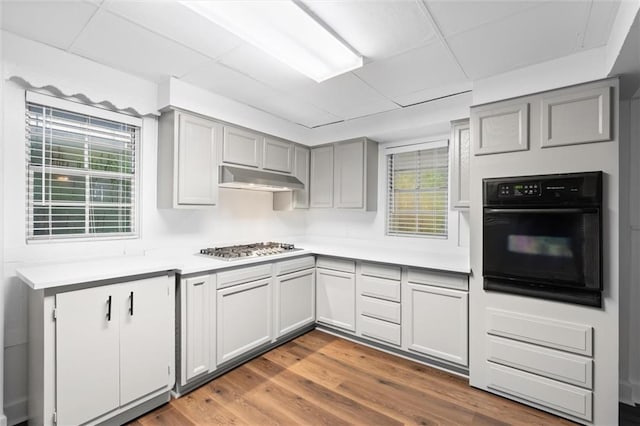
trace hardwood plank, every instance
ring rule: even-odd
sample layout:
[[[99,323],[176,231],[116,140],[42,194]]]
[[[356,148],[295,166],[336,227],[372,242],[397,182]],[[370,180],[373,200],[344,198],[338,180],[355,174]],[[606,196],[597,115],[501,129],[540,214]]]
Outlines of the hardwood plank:
[[[236,424],[241,425],[338,425],[351,424],[384,425],[407,424],[440,425],[459,424],[481,426],[524,425],[568,425],[572,422],[469,386],[466,379],[319,331],[314,330],[264,354],[187,394],[134,421],[135,426]]]
[[[197,424],[191,421],[183,415],[174,407],[170,404],[166,404],[155,410],[152,414],[139,419],[132,425],[143,426],[173,426],[193,425]]]
[[[275,382],[287,387],[292,391],[306,399],[313,401],[318,401],[318,405],[332,411],[337,416],[349,423],[356,424],[383,424],[388,425],[401,424],[401,422],[396,421],[392,418],[369,408],[352,399],[345,397],[315,382],[309,378],[304,377],[282,368],[264,357],[261,357],[255,360],[258,368],[268,376]],[[280,372],[275,375],[274,372]]]

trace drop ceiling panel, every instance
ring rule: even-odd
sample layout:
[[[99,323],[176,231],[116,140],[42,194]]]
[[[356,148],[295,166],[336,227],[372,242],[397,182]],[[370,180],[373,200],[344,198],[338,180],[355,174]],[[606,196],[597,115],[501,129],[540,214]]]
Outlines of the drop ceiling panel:
[[[278,91],[250,77],[229,68],[221,64],[214,61],[211,61],[199,66],[188,73],[181,77],[181,80],[230,98],[250,105],[254,105],[254,100],[266,97],[272,97],[278,94]]]
[[[97,6],[91,3],[81,2],[20,1],[3,1],[2,8],[2,28],[20,36],[66,50],[71,44],[97,10]]]
[[[247,43],[245,43],[220,58],[221,63],[231,68],[249,76],[270,86],[282,90],[294,90],[309,84],[316,82],[257,48]]]
[[[599,47],[607,44],[614,20],[620,6],[620,2],[606,1],[593,1],[588,23],[586,29],[583,45],[584,49]]]
[[[346,119],[394,109],[398,107],[395,103],[381,95],[355,75],[350,72],[319,83],[312,83],[300,91],[295,92],[295,96],[305,100],[335,115]]]
[[[303,0],[305,5],[317,16],[353,47],[357,51],[368,59],[375,60],[394,55],[423,45],[434,39],[435,33],[421,5],[416,1],[355,1],[333,0]]]
[[[310,128],[314,127],[342,121],[342,118],[338,117],[323,110],[307,102],[285,95],[279,95],[269,98],[262,98],[255,103],[255,107],[272,114]]]
[[[448,38],[447,42],[469,77],[474,80],[574,53],[577,49],[586,25],[590,3],[586,2],[550,2],[514,15],[507,19],[482,26]]]
[[[406,95],[425,90],[467,81],[465,76],[440,41],[435,41],[430,44],[390,58],[368,64],[355,72],[360,78],[386,97],[396,101]]]
[[[202,16],[176,2],[170,1],[159,1],[152,4],[150,2],[138,1],[106,0],[104,7],[116,14],[144,27],[214,59],[240,45],[242,41],[236,36],[221,28]]]
[[[429,11],[433,17],[442,33],[446,37],[466,31],[485,24],[497,21],[535,6],[541,5],[540,1],[437,1],[432,1],[428,0],[427,4]]]
[[[109,66],[138,75],[144,78],[157,82],[164,80],[169,76],[179,76],[210,59],[202,55],[147,30],[104,10],[100,10],[77,39],[70,51]]]

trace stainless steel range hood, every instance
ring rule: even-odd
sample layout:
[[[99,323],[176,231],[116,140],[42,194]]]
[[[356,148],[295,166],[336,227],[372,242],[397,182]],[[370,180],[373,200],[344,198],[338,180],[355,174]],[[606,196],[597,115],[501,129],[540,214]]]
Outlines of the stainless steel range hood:
[[[260,170],[247,169],[238,167],[226,166],[219,166],[219,186],[222,187],[255,190],[274,192],[285,191],[290,191],[296,189],[304,189],[304,184],[294,176],[286,175]]]

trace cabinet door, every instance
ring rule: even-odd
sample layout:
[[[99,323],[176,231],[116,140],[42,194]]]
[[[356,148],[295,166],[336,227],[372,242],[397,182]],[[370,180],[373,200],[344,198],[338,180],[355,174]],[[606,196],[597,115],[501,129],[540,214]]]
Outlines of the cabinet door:
[[[576,92],[574,88],[558,92],[553,92],[544,96],[541,101],[541,147],[545,148],[550,147],[611,140],[611,119],[610,96],[611,88],[607,86],[589,90],[581,90]]]
[[[323,269],[316,269],[316,279],[317,293],[316,297],[317,315],[317,321],[342,328],[351,331],[355,331],[355,274]]]
[[[270,170],[287,173],[292,173],[293,153],[294,147],[292,143],[287,141],[277,139],[269,137],[264,137],[263,162],[263,168]]]
[[[178,160],[177,181],[177,205],[215,205],[217,201],[218,188],[217,157],[217,149],[216,145],[220,142],[222,134],[222,126],[214,122],[182,113],[179,113],[179,137],[177,151]]]
[[[219,365],[263,344],[270,342],[272,337],[272,311],[271,278],[226,288],[217,291],[217,361]]]
[[[469,206],[469,188],[470,182],[469,178],[470,168],[470,130],[469,119],[452,122],[452,172],[451,170],[452,181],[450,197],[451,201],[451,207],[454,209],[467,209]]]
[[[478,109],[471,109],[471,125],[475,151],[475,155],[491,154],[529,150],[529,103],[500,103]]]
[[[117,286],[103,286],[56,294],[56,344],[55,351],[56,373],[56,401],[57,423],[61,425],[75,425],[84,423],[117,408],[119,404],[119,305],[117,301]]]
[[[310,207],[315,208],[328,208],[333,207],[333,171],[334,163],[333,146],[325,146],[311,149],[310,168]]]
[[[408,349],[458,364],[466,366],[468,362],[468,294],[465,292],[423,285],[408,283],[403,295],[403,328],[405,334],[403,340],[407,343]]]
[[[181,280],[181,287],[182,336],[183,340],[182,384],[201,374],[208,372],[211,366],[210,355],[210,341],[213,330],[210,330],[210,317],[211,313],[210,300],[210,293],[212,289],[208,275]]]
[[[297,190],[293,191],[293,207],[301,209],[309,208],[309,172],[310,150],[306,148],[296,145],[294,149],[295,163],[295,169],[294,173],[296,178],[297,178],[304,184],[305,188],[302,190]]]
[[[284,335],[314,321],[315,317],[315,270],[313,268],[278,277],[276,281],[276,323],[277,337]]]
[[[172,326],[171,315],[174,310],[172,293],[170,287],[175,285],[173,276],[162,276],[135,281],[121,285],[121,295],[119,299],[120,324],[120,404],[123,405],[169,385],[169,366],[175,331]]]
[[[229,126],[224,126],[224,135],[222,155],[222,162],[260,168],[262,163],[262,154],[263,136],[257,133],[242,129]]]
[[[364,208],[365,168],[365,140],[359,140],[335,144],[334,149],[334,207],[339,208],[350,208],[359,209]]]

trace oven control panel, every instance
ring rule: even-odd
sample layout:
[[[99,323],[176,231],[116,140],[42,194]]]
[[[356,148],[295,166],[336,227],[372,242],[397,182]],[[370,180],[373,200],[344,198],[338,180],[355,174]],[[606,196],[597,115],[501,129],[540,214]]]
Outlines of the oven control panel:
[[[498,187],[498,196],[501,198],[506,197],[510,198],[525,197],[535,197],[540,196],[540,188],[541,186],[539,182],[528,181],[530,182],[508,183],[500,184]]]

